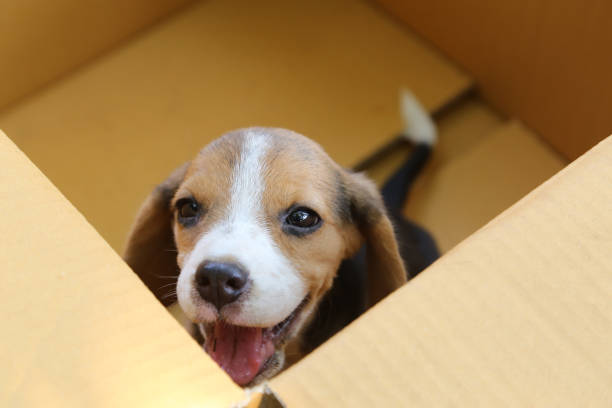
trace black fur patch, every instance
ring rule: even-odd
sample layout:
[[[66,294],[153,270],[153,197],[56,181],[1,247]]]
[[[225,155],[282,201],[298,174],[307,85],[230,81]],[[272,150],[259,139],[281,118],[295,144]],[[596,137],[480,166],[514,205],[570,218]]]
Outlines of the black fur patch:
[[[360,315],[366,310],[366,289],[365,246],[353,258],[344,260],[340,266],[331,289],[324,296],[317,307],[314,319],[305,330],[302,340],[302,352],[309,353]]]
[[[177,190],[178,186],[171,186],[165,183],[162,183],[155,188],[155,193],[159,195],[161,203],[163,204],[165,208],[170,209],[170,204]]]
[[[167,179],[157,186],[156,187],[153,193],[157,195],[156,199],[156,203],[163,205],[165,209],[170,210],[170,204],[179,186],[183,180],[189,166],[191,162],[187,162],[174,170]]]
[[[351,199],[347,191],[342,175],[338,172],[336,172],[335,191],[335,195],[333,204],[334,212],[339,220],[344,223],[348,223],[352,222]]]
[[[377,202],[369,197],[359,196],[353,196],[351,202],[351,212],[355,222],[360,226],[371,225],[376,223],[381,218],[383,214]]]
[[[344,180],[340,172],[336,172],[334,207],[334,212],[340,221],[346,223],[355,223],[359,226],[370,225],[377,222],[383,216],[384,208],[380,196],[374,194],[365,187],[361,187],[358,182],[347,185]]]

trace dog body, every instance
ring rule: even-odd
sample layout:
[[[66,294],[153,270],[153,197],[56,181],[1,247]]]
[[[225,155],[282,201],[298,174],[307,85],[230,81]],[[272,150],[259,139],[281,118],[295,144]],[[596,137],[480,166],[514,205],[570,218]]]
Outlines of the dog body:
[[[382,197],[372,182],[362,175],[342,169],[313,141],[294,132],[275,128],[248,128],[228,133],[207,146],[190,162],[178,169],[150,195],[143,205],[128,239],[125,259],[158,298],[164,301],[162,288],[168,286],[164,279],[177,275],[176,295],[181,308],[190,321],[198,325],[204,340],[204,349],[241,386],[253,385],[275,374],[284,364],[286,344],[297,340],[305,353],[315,347],[353,319],[369,305],[374,304],[406,281],[407,276],[389,216],[399,219],[399,208],[388,213]],[[415,227],[396,220],[397,225],[414,235]],[[391,197],[396,189],[407,187],[396,182],[387,186]],[[418,246],[410,239],[409,252]]]

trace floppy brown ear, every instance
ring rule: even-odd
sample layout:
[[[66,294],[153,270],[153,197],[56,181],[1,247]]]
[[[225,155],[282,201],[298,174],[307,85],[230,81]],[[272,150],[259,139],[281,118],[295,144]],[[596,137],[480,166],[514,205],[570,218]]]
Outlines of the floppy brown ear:
[[[382,197],[375,184],[362,174],[354,173],[349,173],[346,185],[347,193],[350,198],[351,216],[358,229],[365,239],[366,244],[367,274],[367,293],[368,307],[373,305],[393,291],[404,284],[407,280],[404,264],[400,255],[392,223],[387,214]]]
[[[189,161],[177,169],[147,197],[138,212],[134,223],[129,233],[123,257],[126,262],[162,303],[166,306],[172,303],[174,297],[164,296],[172,290],[172,285],[179,273],[177,262],[177,252],[172,230],[172,211],[170,207],[170,203],[189,166]]]

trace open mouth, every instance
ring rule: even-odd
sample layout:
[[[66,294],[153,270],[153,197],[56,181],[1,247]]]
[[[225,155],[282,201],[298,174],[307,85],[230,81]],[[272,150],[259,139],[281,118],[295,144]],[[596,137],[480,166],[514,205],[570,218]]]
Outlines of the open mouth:
[[[237,384],[244,386],[252,382],[255,377],[267,367],[267,363],[273,356],[277,348],[284,345],[294,323],[308,301],[307,296],[288,317],[274,326],[266,328],[262,327],[252,327],[232,325],[222,320],[218,320],[204,325],[206,336],[204,347],[205,351],[215,360],[220,367],[224,369]]]

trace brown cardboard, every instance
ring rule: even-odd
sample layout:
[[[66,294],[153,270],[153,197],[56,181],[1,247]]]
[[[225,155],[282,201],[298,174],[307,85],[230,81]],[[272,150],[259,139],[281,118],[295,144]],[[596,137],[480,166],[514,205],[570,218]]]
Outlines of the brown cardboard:
[[[0,7],[0,55],[2,59],[0,66],[0,76],[3,80],[0,89],[0,108],[31,92],[73,69],[80,64],[98,55],[127,37],[187,3],[191,0],[131,0],[127,3],[120,0],[61,0],[45,1],[27,0],[25,1],[4,1]]]
[[[0,131],[0,259],[2,282],[0,286],[2,333],[0,337],[0,405],[4,407],[40,407],[199,406],[205,400],[207,406],[224,407],[243,398],[242,390],[231,381],[171,317],[121,259],[78,212],[4,134]]]
[[[612,348],[609,343],[612,336],[612,257],[612,141],[610,137],[510,208],[447,254],[422,274],[388,297],[310,355],[273,380],[271,386],[289,406],[568,406],[609,407],[612,403]]]
[[[467,237],[540,184],[563,168],[567,163],[529,130],[516,121],[509,121],[495,127],[462,153],[457,152],[461,147],[453,147],[456,152],[453,156],[444,158],[445,150],[440,150],[440,158],[431,162],[430,171],[423,174],[412,191],[404,212],[406,216],[424,226],[433,234],[444,253]],[[464,130],[458,123],[446,129],[440,136],[457,142]],[[463,118],[467,123],[470,116],[465,112],[461,112]]]
[[[207,143],[232,128],[255,125],[283,126],[299,131],[321,142],[333,158],[347,167],[354,164],[391,139],[402,128],[397,109],[399,86],[410,87],[429,110],[436,110],[470,87],[470,79],[434,50],[366,2],[346,0],[307,2],[289,2],[277,0],[262,2],[212,0],[199,3],[177,14],[89,65],[0,114],[0,125],[92,223],[116,250],[120,251],[137,208],[151,189],[181,163],[191,158]]]
[[[576,158],[612,131],[612,117],[609,112],[612,99],[612,82],[608,79],[612,68],[612,54],[609,50],[612,43],[612,26],[608,23],[612,10],[612,2],[602,0],[585,2],[580,0],[518,0],[490,2],[477,0],[448,1],[444,0],[411,1],[391,0],[377,0],[383,6],[458,62],[472,74],[485,97],[503,111],[522,120],[568,158]]]
[[[422,171],[410,193],[408,200],[420,200],[420,191],[430,178],[441,168],[453,161],[461,158],[481,143],[485,141],[507,121],[500,114],[495,111],[479,97],[472,95],[463,98],[440,114],[436,115],[436,124],[438,132],[438,140],[431,156],[426,166]],[[364,169],[367,175],[380,185],[399,167],[410,153],[413,147],[410,143],[404,143],[387,152],[380,160],[376,160]]]
[[[609,273],[612,236],[612,137],[516,204],[320,348],[271,382],[272,389],[290,406],[370,406],[417,405],[609,406],[612,401],[609,385],[612,380],[612,351],[608,345],[612,330],[612,278]],[[5,136],[0,136],[0,187],[0,230],[5,231],[0,260],[3,266],[3,318],[5,329],[0,349],[5,367],[0,397],[4,406],[168,406],[185,405],[226,406],[243,398],[240,390],[185,334],[96,232]]]
[[[439,138],[430,160],[410,191],[404,212],[405,216],[425,227],[433,234],[441,251],[445,253],[498,214],[566,165],[567,161],[551,149],[531,131],[515,121],[505,119],[476,97],[469,97],[456,104],[439,116],[437,123]],[[404,143],[367,168],[366,173],[380,184],[389,177],[410,154],[412,146]]]
[[[430,110],[437,110],[470,87],[470,80],[436,52],[366,3],[343,0],[302,3],[271,1],[252,8],[250,3],[213,0],[196,5],[0,114],[0,122],[118,250],[138,205],[151,188],[173,168],[225,129],[257,123],[288,126],[316,138],[343,165],[352,165],[388,141],[399,128],[396,94],[398,84],[411,87]],[[272,390],[291,406],[501,406],[610,406],[612,377],[610,279],[612,143],[610,139],[548,182],[457,247],[428,270],[306,358],[271,382]],[[0,134],[0,215],[3,317],[0,358],[5,369],[0,376],[0,406],[227,406],[247,398],[183,331],[82,216],[7,138]],[[429,169],[416,187],[407,212],[437,232],[461,230],[466,235],[538,183],[564,164],[519,123],[506,121],[480,104],[465,101],[440,119],[440,144]],[[491,204],[474,215],[460,182],[478,181],[479,191],[495,190],[502,182],[508,188],[486,200]],[[416,202],[430,199],[436,211],[462,210],[461,216],[443,219]],[[271,394],[257,394],[248,407],[266,403]],[[463,237],[453,235],[442,243],[447,250]],[[513,165],[522,159],[522,173]]]

